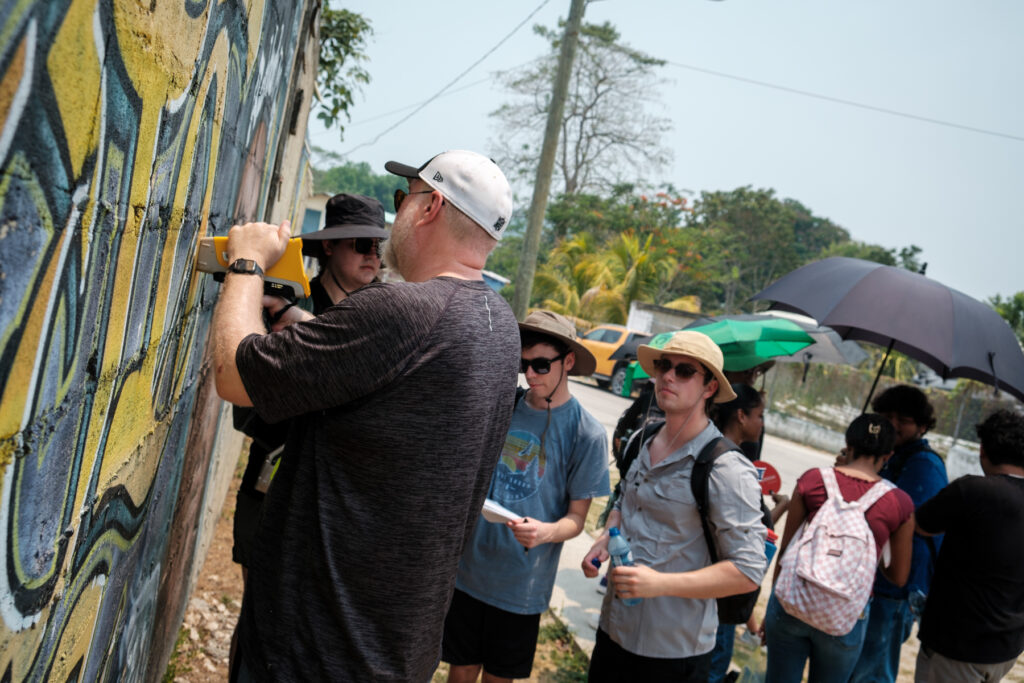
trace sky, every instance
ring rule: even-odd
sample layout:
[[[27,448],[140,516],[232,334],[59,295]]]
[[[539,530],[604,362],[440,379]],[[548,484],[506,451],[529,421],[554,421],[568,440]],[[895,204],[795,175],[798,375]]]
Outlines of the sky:
[[[657,179],[696,192],[769,187],[848,230],[853,239],[895,248],[918,244],[930,277],[980,300],[1024,290],[1024,211],[1024,2],[1013,0],[859,0],[855,3],[802,0],[600,0],[587,4],[585,22],[614,24],[627,45],[669,62],[659,70],[662,108],[651,112],[670,118],[674,129],[663,139],[675,158]],[[549,46],[531,30],[535,23],[551,27],[568,15],[570,0],[445,0],[435,3],[369,0],[333,0],[332,5],[363,14],[374,28],[365,52],[372,82],[357,95],[343,138],[311,119],[309,141],[383,174],[388,159],[418,165],[445,149],[470,149],[492,156],[499,130],[490,114],[509,98],[495,74],[525,64],[547,52]],[[515,208],[525,213],[530,199],[527,193]],[[431,102],[402,123],[401,119],[435,96]]]

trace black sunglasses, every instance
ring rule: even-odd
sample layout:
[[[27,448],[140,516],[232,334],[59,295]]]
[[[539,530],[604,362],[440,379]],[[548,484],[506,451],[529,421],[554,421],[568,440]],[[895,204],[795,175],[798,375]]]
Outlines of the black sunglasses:
[[[381,254],[381,249],[380,240],[377,238],[353,238],[353,250],[360,255],[368,255],[373,254],[379,257]]]
[[[394,193],[394,204],[395,212],[398,212],[402,203],[406,197],[412,194],[426,194],[433,193],[435,190],[430,190],[411,192],[407,192],[401,189],[396,189]]]
[[[665,358],[660,358],[652,360],[653,369],[659,374],[664,374],[673,369],[677,377],[684,380],[691,378],[695,375],[702,374],[699,369],[688,363],[681,362],[675,365],[669,360]]]
[[[559,355],[551,359],[540,357],[528,360],[521,357],[521,372],[525,374],[528,368],[532,368],[536,374],[541,375],[547,374],[551,371],[551,363],[564,359],[568,352]]]

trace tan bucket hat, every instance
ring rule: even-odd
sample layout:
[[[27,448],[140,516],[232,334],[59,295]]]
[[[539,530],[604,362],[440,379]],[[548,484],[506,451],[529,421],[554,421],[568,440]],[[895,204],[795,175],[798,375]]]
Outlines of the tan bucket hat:
[[[654,361],[666,354],[677,354],[689,356],[699,361],[711,371],[719,386],[713,402],[722,403],[735,399],[736,395],[723,373],[724,358],[721,349],[705,334],[690,330],[683,330],[673,334],[663,347],[657,348],[647,345],[640,345],[637,349],[638,361],[645,372],[652,377],[655,377]]]
[[[574,324],[564,316],[548,310],[542,309],[530,313],[525,320],[519,323],[520,331],[532,331],[553,337],[564,343],[569,349],[575,353],[575,363],[572,370],[568,374],[572,375],[587,376],[591,375],[596,368],[596,359],[588,349],[578,342]]]

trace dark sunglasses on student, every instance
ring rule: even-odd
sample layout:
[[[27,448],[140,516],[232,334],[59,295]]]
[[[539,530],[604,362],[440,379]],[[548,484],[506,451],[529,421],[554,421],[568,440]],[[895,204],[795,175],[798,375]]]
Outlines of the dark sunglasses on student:
[[[564,359],[568,353],[564,353],[550,359],[541,357],[530,359],[521,358],[521,372],[525,374],[528,368],[532,368],[535,373],[539,375],[549,374],[552,363]]]
[[[659,374],[664,374],[671,370],[674,370],[676,377],[685,380],[691,378],[695,375],[699,374],[703,374],[698,368],[689,363],[683,362],[673,365],[671,361],[665,358],[654,359],[652,363],[655,371]]]
[[[428,190],[412,192],[407,192],[401,189],[396,189],[394,193],[394,204],[395,212],[398,212],[402,203],[406,197],[412,194],[429,194],[435,191],[433,190]]]
[[[360,255],[368,255],[373,254],[379,257],[381,253],[381,249],[380,240],[376,238],[367,238],[353,238],[353,250]]]

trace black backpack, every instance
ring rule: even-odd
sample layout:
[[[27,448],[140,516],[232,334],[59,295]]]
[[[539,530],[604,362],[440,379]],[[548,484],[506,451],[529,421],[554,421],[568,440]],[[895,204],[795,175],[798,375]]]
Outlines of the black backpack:
[[[691,489],[697,504],[705,539],[707,544],[712,565],[718,561],[718,554],[709,523],[708,483],[714,462],[718,457],[727,452],[740,450],[734,443],[722,436],[714,438],[703,448],[697,456],[691,476]],[[760,586],[752,592],[717,598],[717,605],[719,622],[725,624],[744,624],[749,620],[760,593]],[[620,481],[616,487],[615,496],[621,493],[621,481],[638,455],[642,444],[648,442],[664,424],[664,422],[652,422],[641,431],[633,434],[623,451],[622,461],[620,465]]]

